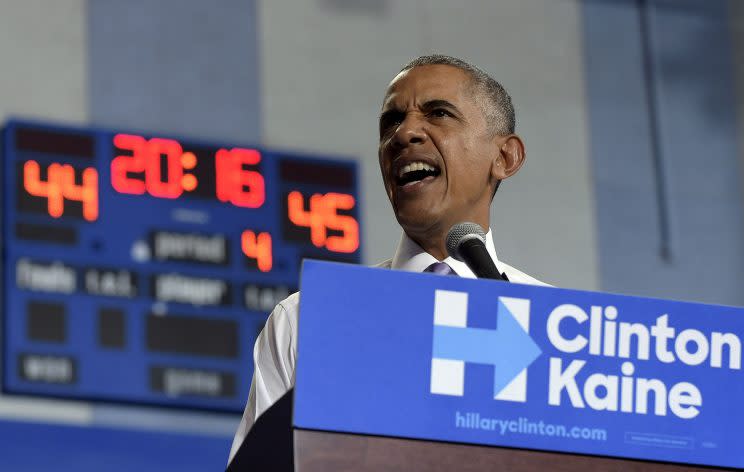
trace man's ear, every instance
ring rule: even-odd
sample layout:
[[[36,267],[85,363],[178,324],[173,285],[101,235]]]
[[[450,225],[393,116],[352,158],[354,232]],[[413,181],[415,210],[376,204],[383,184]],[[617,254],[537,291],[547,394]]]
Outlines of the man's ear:
[[[499,146],[499,152],[492,164],[491,171],[493,178],[499,181],[507,178],[517,173],[524,163],[526,157],[525,148],[523,142],[519,136],[515,134],[504,136],[498,138]]]

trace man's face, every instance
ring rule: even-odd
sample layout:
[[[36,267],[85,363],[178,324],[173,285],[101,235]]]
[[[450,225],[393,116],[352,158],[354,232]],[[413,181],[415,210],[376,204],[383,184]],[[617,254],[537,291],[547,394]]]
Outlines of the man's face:
[[[463,221],[474,221],[487,229],[492,190],[495,180],[491,172],[499,154],[497,138],[490,130],[481,107],[475,101],[479,98],[471,85],[470,76],[460,69],[445,65],[427,65],[413,68],[398,75],[390,84],[383,103],[380,123],[379,162],[386,190],[397,219],[410,236],[429,236],[446,232],[453,224]]]

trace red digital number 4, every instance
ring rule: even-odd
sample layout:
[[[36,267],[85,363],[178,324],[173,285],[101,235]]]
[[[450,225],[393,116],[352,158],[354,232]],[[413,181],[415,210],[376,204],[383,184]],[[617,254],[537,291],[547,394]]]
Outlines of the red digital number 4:
[[[272,268],[273,263],[272,256],[272,244],[271,235],[265,231],[258,234],[249,230],[245,230],[241,236],[241,245],[243,253],[248,257],[256,260],[259,270],[263,272],[269,272]]]

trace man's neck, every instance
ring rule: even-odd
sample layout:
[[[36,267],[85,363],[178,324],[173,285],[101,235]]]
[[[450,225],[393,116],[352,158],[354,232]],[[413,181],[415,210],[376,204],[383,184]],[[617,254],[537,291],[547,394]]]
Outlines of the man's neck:
[[[442,234],[442,231],[433,232],[429,232],[422,234],[418,234],[404,230],[409,238],[421,247],[426,252],[441,262],[449,256],[446,248],[446,234]]]
[[[447,249],[446,240],[448,233],[451,227],[445,228],[429,228],[428,231],[420,233],[404,229],[409,238],[415,242],[426,252],[434,257],[441,262],[449,256]],[[477,223],[483,228],[485,232],[489,231],[489,224],[486,218],[485,225]]]

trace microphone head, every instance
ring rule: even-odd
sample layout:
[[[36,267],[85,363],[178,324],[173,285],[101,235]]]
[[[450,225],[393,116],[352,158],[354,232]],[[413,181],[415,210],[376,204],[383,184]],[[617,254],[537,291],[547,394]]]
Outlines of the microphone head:
[[[478,224],[470,222],[463,222],[453,225],[450,229],[446,238],[446,243],[448,254],[456,260],[464,262],[459,254],[458,248],[462,243],[471,239],[476,238],[485,244],[486,238],[486,234]]]

